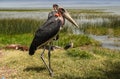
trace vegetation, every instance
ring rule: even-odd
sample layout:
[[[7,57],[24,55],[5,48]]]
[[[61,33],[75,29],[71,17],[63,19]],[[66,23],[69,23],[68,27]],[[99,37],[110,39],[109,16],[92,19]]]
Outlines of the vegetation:
[[[83,9],[75,10],[77,9],[72,10],[74,9],[69,9],[69,13],[71,14],[74,19],[79,20],[77,21],[80,27],[81,27],[80,29],[84,30],[85,33],[89,33],[99,35],[105,35],[109,34],[111,36],[115,36],[119,37],[120,35],[120,30],[119,32],[120,26],[120,18],[119,20],[120,16],[118,15],[114,15],[110,13],[106,12],[105,12],[102,10],[91,10],[93,9],[89,10],[89,9],[87,10]],[[44,22],[42,20],[38,21],[40,20],[37,20],[33,19],[35,20],[28,18],[29,19],[25,18],[19,19],[20,18],[16,19],[11,18],[9,19],[0,19],[0,28],[1,28],[3,29],[0,29],[0,34],[2,30],[3,32],[7,30],[7,33],[10,34],[8,31],[10,27],[11,29],[12,27],[12,29],[9,30],[15,31],[14,29],[15,29],[19,27],[20,29],[18,30],[24,29],[22,27],[22,26],[26,26],[24,27],[26,28],[30,27],[26,32],[30,32],[31,28],[33,28],[34,31],[36,28],[36,26],[40,25],[42,25],[40,24]],[[25,11],[37,11],[39,12],[44,11],[48,11],[51,9],[0,9],[2,11],[22,11],[20,12]],[[71,29],[67,28],[64,30],[71,31]],[[90,23],[89,21],[93,21],[91,22]],[[88,22],[87,23],[86,20],[88,21]],[[35,26],[35,27],[31,27],[33,26]],[[3,28],[1,27],[4,27],[4,30]],[[15,28],[13,29],[13,26]],[[70,25],[65,25],[68,26]],[[19,32],[21,31],[17,31]],[[84,21],[85,20],[85,23]]]
[[[9,19],[0,19],[0,26],[1,30],[0,28],[0,34],[12,35],[15,34],[13,35],[17,34],[32,33],[34,33],[37,28],[42,25],[44,21],[42,20],[38,20],[40,21],[31,19],[24,18],[20,19],[19,18],[17,19],[11,18]]]
[[[43,24],[44,20],[40,20],[24,18],[18,18],[16,19],[10,18],[6,19],[0,19],[0,71],[0,78],[11,79],[119,79],[120,77],[120,51],[118,50],[113,50],[107,49],[100,47],[101,43],[91,38],[84,34],[85,35],[79,34],[74,34],[73,30],[71,29],[69,25],[65,25],[65,28],[61,30],[60,34],[58,35],[60,36],[59,40],[54,42],[54,45],[57,45],[63,47],[68,43],[72,42],[74,43],[74,47],[67,50],[61,49],[57,49],[53,51],[52,50],[52,54],[51,61],[54,74],[53,78],[50,77],[48,72],[43,63],[40,59],[40,54],[43,50],[41,49],[37,50],[34,56],[29,56],[27,51],[12,50],[2,49],[1,48],[9,44],[20,44],[24,45],[29,46],[33,38],[35,30],[40,26]],[[82,14],[83,12],[85,18],[88,20],[93,19],[100,18],[104,19],[102,23],[98,23],[92,24],[88,22],[89,23],[82,23],[84,24],[79,23],[80,26],[85,26],[79,29],[81,30],[82,29],[85,33],[89,33],[93,34],[104,35],[109,34],[115,36],[120,36],[120,30],[119,32],[120,26],[120,21],[119,16],[115,15],[115,16],[102,11],[94,10],[70,10],[69,9],[70,13],[75,13],[72,15],[75,19],[79,19],[79,20],[83,17]],[[49,51],[45,51],[45,59],[47,62],[47,52]],[[24,10],[11,10],[14,11],[26,11]],[[41,11],[39,10],[26,10],[29,11]],[[0,10],[1,11],[12,11],[10,10]],[[106,19],[108,20],[110,21],[106,21]]]
[[[1,42],[0,46],[3,46],[9,44],[20,44],[29,46],[32,40],[34,33],[38,27],[42,25],[45,22],[42,20],[29,19],[25,18],[19,19],[20,18],[16,19],[11,18],[13,19],[0,19],[0,42]],[[74,43],[74,47],[76,47],[86,45],[100,45],[100,43],[85,35],[75,35],[69,32],[71,32],[70,30],[66,30],[69,28],[66,29],[66,28],[62,30],[60,35],[60,39],[59,40],[55,42],[55,44],[63,47],[64,46],[68,43],[72,41]],[[67,27],[66,25],[65,27]]]
[[[112,15],[106,15],[106,17],[105,15],[102,23],[99,23],[99,22],[95,24],[93,23],[94,24],[88,23],[82,25],[86,27],[83,28],[86,33],[89,33],[99,35],[106,35],[115,36],[119,37],[120,35],[120,33],[116,30],[120,29],[120,18],[119,20],[120,16]],[[105,19],[105,18],[109,20],[107,22]]]
[[[2,35],[4,34],[0,35],[0,47],[3,47],[10,44],[19,44],[29,46],[33,38],[33,34],[26,34],[12,35]]]
[[[62,33],[61,32],[59,40],[54,42],[54,44],[59,46],[64,47],[64,46],[72,41],[74,43],[74,47],[84,46],[85,45],[100,46],[100,43],[98,41],[92,40],[94,39],[87,37],[89,36],[81,35],[77,35],[71,34],[69,35]],[[29,33],[30,34],[24,34],[10,35],[0,35],[0,46],[3,47],[6,45],[13,44],[19,44],[29,46],[32,40],[34,35]]]
[[[104,12],[104,10],[100,9],[68,9],[70,13],[77,14],[83,13],[92,14],[107,14],[111,12]]]
[[[6,11],[11,12],[27,12],[25,11],[29,12],[34,11],[46,12],[51,10],[49,9],[33,9],[35,8],[31,9],[32,8],[28,9],[20,9],[22,8],[18,9],[20,8],[16,9],[11,8],[7,9],[2,8],[4,9],[0,8],[0,12]]]
[[[120,36],[120,32],[118,32],[118,28],[120,31],[120,16],[118,15],[113,14],[106,12],[105,12],[101,10],[91,10],[87,9],[89,10],[79,9],[81,10],[69,10],[72,15],[72,17],[76,18],[78,21],[80,27],[81,27],[80,29],[84,30],[84,32],[89,34],[89,33],[97,35],[106,35],[118,37]]]
[[[64,47],[65,45],[71,42],[75,43],[74,44],[74,47],[77,47],[87,45],[100,46],[101,45],[100,42],[97,41],[85,35],[78,35],[72,34],[68,33],[70,34],[61,33],[60,36],[59,40],[53,43],[56,45]]]
[[[31,79],[39,78],[41,79],[97,79],[119,79],[120,77],[120,69],[119,71],[120,65],[120,51],[117,51],[111,50],[95,47],[86,47],[83,46],[79,48],[73,48],[66,51],[64,50],[56,50],[52,52],[52,60],[51,58],[52,67],[54,71],[54,77],[52,78],[49,75],[49,74],[42,61],[40,58],[40,52],[42,52],[42,50],[37,50],[34,56],[32,56],[32,57],[28,55],[28,52],[17,51],[13,50],[1,50],[2,53],[0,55],[1,56],[0,61],[0,77],[2,77],[10,79],[26,79],[24,78]],[[45,59],[47,62],[47,50],[45,53]],[[84,47],[84,51],[83,49]]]

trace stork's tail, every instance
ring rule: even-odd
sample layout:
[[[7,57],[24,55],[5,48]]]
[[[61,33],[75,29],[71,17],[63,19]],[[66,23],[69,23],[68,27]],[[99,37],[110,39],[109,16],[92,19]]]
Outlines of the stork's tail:
[[[37,47],[31,44],[30,48],[29,49],[29,55],[34,55],[36,48]]]

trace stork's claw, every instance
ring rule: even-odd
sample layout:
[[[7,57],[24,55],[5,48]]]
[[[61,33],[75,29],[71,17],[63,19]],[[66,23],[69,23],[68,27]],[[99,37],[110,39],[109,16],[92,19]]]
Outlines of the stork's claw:
[[[49,73],[52,78],[53,76],[53,72],[51,72]]]

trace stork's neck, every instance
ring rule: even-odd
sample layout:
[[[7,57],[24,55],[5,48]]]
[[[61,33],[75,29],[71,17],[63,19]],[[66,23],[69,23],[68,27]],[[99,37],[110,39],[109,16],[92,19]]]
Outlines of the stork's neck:
[[[61,13],[59,12],[54,15],[62,22],[62,25],[64,25],[64,19]]]

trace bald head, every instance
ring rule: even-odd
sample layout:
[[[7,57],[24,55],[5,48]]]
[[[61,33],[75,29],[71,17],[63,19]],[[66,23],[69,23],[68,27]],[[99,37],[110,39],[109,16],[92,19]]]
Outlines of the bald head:
[[[59,6],[57,4],[53,4],[53,8],[54,10],[58,10]]]

